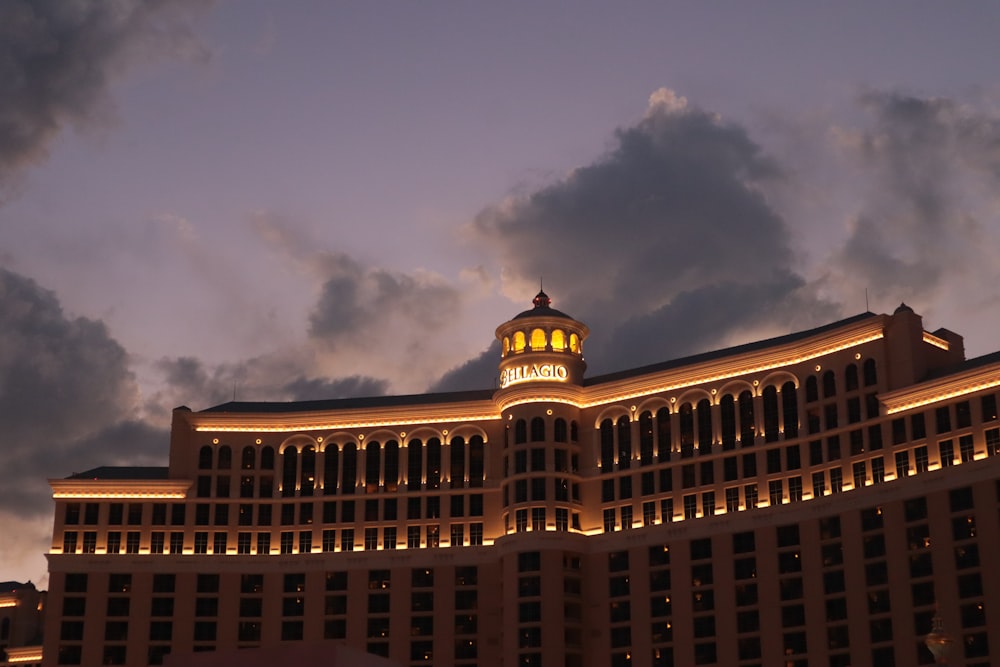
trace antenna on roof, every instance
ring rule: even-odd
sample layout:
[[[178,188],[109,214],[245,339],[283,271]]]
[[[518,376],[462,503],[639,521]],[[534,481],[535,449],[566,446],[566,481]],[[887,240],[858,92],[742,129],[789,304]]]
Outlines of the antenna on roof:
[[[544,291],[543,286],[543,278],[544,277],[540,276],[540,292],[542,292]]]
[[[870,312],[869,301],[868,293],[868,289],[866,286],[865,291],[866,311],[866,312]]]

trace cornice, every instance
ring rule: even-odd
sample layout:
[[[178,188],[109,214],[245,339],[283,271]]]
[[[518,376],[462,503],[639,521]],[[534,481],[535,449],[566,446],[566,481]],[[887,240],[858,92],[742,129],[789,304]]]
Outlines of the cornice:
[[[1000,362],[971,369],[880,395],[880,399],[887,409],[887,414],[893,414],[987,389],[1000,386]]]
[[[75,479],[50,479],[49,483],[53,490],[53,498],[60,499],[120,498],[124,499],[185,498],[192,484],[192,480],[139,480]]]

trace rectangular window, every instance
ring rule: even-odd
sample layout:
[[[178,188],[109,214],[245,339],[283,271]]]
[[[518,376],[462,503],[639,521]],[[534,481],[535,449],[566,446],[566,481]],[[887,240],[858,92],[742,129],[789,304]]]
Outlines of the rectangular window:
[[[223,532],[215,532],[213,538],[213,554],[219,555],[223,555],[226,553],[227,541],[227,533]]]
[[[753,509],[757,508],[758,502],[758,488],[756,484],[748,484],[744,488],[745,505],[747,509]]]
[[[464,524],[452,524],[450,528],[450,540],[449,542],[450,546],[457,547],[464,546]]]
[[[861,488],[865,486],[867,475],[867,466],[865,461],[861,461],[853,464],[853,478],[854,488]]]
[[[165,543],[165,533],[162,531],[155,531],[151,533],[150,548],[150,552],[154,554],[160,554],[164,553]]]
[[[258,533],[257,538],[257,555],[269,555],[270,551],[270,540],[271,536],[270,533]]]
[[[995,456],[1000,454],[1000,429],[994,428],[985,430],[986,451],[988,456]]]
[[[772,506],[783,504],[783,484],[782,480],[773,480],[768,482],[769,490],[769,504]]]
[[[206,554],[208,546],[208,532],[199,531],[194,534],[194,554]]]
[[[885,471],[884,460],[882,456],[872,458],[871,462],[872,464],[872,480],[873,484],[882,484],[885,480]]]
[[[117,554],[121,552],[121,540],[122,536],[120,531],[109,531],[107,535],[106,546],[106,550],[108,554]]]
[[[697,494],[688,494],[683,497],[684,519],[697,518]]]
[[[633,526],[633,508],[630,506],[623,506],[620,508],[621,518],[621,526],[623,530],[631,529]]]
[[[823,496],[825,492],[825,473],[821,471],[812,474],[812,481],[813,497],[818,498]]]
[[[981,415],[983,423],[996,420],[998,416],[996,396],[993,394],[989,394],[981,397]]]
[[[616,510],[613,508],[606,508],[603,512],[603,520],[604,532],[614,532],[616,525]]]
[[[183,532],[171,532],[170,537],[170,554],[183,554],[184,536]]]
[[[483,544],[483,524],[478,522],[470,524],[470,546],[478,546]]]
[[[139,554],[140,538],[140,531],[129,531],[126,535],[126,553],[131,554]]]
[[[383,530],[383,548],[392,550],[396,549],[397,535],[397,531],[396,527],[385,527]]]
[[[299,531],[299,544],[298,553],[311,553],[312,549],[312,531]]]
[[[280,554],[289,554],[293,553],[294,547],[294,533],[290,531],[285,531],[280,534]]]
[[[973,461],[975,452],[974,450],[973,437],[970,435],[964,435],[959,437],[960,459],[964,463]]]
[[[936,409],[935,412],[935,419],[936,433],[939,434],[946,433],[952,430],[950,416],[950,406],[944,406]]]
[[[739,487],[730,487],[725,490],[726,512],[736,512],[740,510],[739,491]]]
[[[420,526],[407,526],[407,548],[420,548],[421,544],[421,531]]]
[[[341,530],[341,551],[354,551],[354,529],[347,528]]]
[[[903,478],[909,475],[910,468],[909,451],[901,451],[895,453],[895,458],[896,474],[897,478]]]
[[[953,441],[949,439],[950,440],[944,440],[939,442],[939,454],[941,467],[946,467],[954,465],[954,460]]]
[[[843,477],[841,468],[831,468],[829,473],[830,479],[830,489],[832,493],[841,493],[843,489]]]
[[[915,469],[917,473],[926,472],[929,468],[929,462],[928,449],[926,445],[925,445],[914,448]]]
[[[672,522],[674,518],[673,498],[665,498],[660,500],[661,521],[666,522]]]
[[[247,532],[239,532],[237,538],[237,554],[251,554],[251,533]]]
[[[655,523],[656,515],[655,501],[647,501],[642,503],[643,523],[644,526],[648,526]]]
[[[324,529],[322,535],[322,551],[327,552],[331,552],[335,551],[336,545],[336,531],[332,529]]]
[[[523,532],[527,531],[528,523],[528,513],[526,509],[518,509],[515,514],[515,530],[518,532]]]
[[[788,479],[788,489],[790,502],[797,502],[802,500],[803,492],[802,480],[801,476],[795,476]]]

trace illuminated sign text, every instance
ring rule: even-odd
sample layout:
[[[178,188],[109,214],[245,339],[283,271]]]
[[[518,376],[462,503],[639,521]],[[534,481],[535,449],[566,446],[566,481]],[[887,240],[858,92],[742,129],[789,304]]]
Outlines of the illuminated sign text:
[[[547,380],[566,381],[568,377],[568,370],[566,366],[560,364],[543,363],[539,364],[527,364],[506,369],[501,373],[500,380],[501,388],[520,383],[537,380]]]

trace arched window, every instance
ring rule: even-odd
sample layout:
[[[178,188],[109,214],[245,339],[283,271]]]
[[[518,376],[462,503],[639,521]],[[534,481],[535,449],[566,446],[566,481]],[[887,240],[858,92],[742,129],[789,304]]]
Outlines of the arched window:
[[[669,460],[672,448],[672,437],[670,415],[669,409],[665,407],[657,410],[657,431],[658,461],[664,462]]]
[[[205,444],[199,451],[198,469],[212,469],[213,452],[211,447]]]
[[[554,423],[554,440],[557,442],[567,442],[567,425],[565,420],[561,418],[557,418]]]
[[[876,385],[877,381],[876,363],[875,360],[870,358],[865,361],[863,365],[863,374],[864,384],[866,387]]]
[[[789,381],[784,384],[781,389],[783,409],[784,433],[784,439],[792,439],[797,437],[799,425],[798,420],[797,391],[794,382]]]
[[[755,440],[756,428],[754,408],[754,398],[752,394],[748,389],[740,393],[738,400],[739,404],[740,440],[741,447],[749,447],[753,445]]]
[[[565,332],[559,329],[552,330],[551,339],[551,346],[554,351],[564,351],[566,348],[566,341]]]
[[[534,351],[544,351],[546,347],[546,335],[543,329],[537,328],[531,331],[531,349]]]
[[[339,473],[339,447],[334,443],[329,443],[324,449],[324,475],[323,477],[324,495],[335,495],[337,490]]]
[[[523,352],[526,346],[526,338],[524,332],[520,331],[514,332],[513,341],[513,348],[515,353]]]
[[[273,470],[275,462],[275,452],[272,446],[266,446],[261,449],[261,470]]]
[[[574,442],[578,442],[579,436],[578,429],[578,425],[576,421],[570,421],[570,441],[576,443]]]
[[[694,436],[694,422],[693,407],[688,401],[681,405],[679,412],[680,430],[680,445],[682,458],[693,456]]]
[[[713,430],[711,410],[711,405],[709,399],[701,399],[697,405],[698,431],[698,440],[699,454],[710,454],[713,437]]]
[[[398,489],[399,475],[399,445],[397,441],[393,440],[388,440],[385,445],[384,484],[387,492],[396,492]]]
[[[465,483],[465,466],[466,450],[464,438],[457,436],[452,438],[450,445],[450,487],[453,489],[459,489],[464,487]]]
[[[342,452],[341,489],[341,493],[351,495],[355,493],[357,485],[357,461],[358,455],[356,443],[350,442],[345,445]]]
[[[365,487],[366,493],[374,493],[378,491],[381,465],[381,447],[379,442],[375,441],[369,441],[365,447]]]
[[[640,451],[640,465],[646,466],[653,464],[654,448],[654,435],[652,413],[649,411],[643,411],[639,417]]]
[[[623,416],[618,419],[617,424],[618,450],[618,469],[625,469],[629,468],[632,455],[631,440],[631,432],[630,421],[628,417]]]
[[[777,391],[775,385],[768,385],[763,392],[764,428],[765,442],[773,442],[779,440],[779,414],[777,396]]]
[[[422,487],[423,465],[422,456],[422,441],[418,439],[412,439],[407,446],[407,490],[420,490]]]
[[[604,419],[600,425],[601,466],[602,473],[612,473],[614,465],[614,427],[611,419]]]
[[[243,447],[241,458],[241,468],[244,470],[252,470],[255,466],[255,452],[254,448],[250,446]]]
[[[540,442],[545,440],[545,422],[543,418],[539,417],[534,417],[531,421],[531,442]]]
[[[527,442],[527,422],[523,419],[518,419],[515,423],[515,444],[521,444]]]
[[[823,384],[823,398],[829,398],[836,395],[836,381],[834,371],[829,370],[824,373],[822,378]]]
[[[858,389],[859,384],[858,381],[858,372],[857,365],[853,363],[849,363],[845,369],[845,391],[852,391]]]
[[[223,445],[219,447],[217,468],[227,470],[231,468],[232,460],[232,453],[231,448],[227,445]]]
[[[295,493],[295,484],[297,476],[297,449],[293,446],[289,446],[284,449],[282,455],[282,497],[294,497]]]
[[[469,449],[469,486],[475,488],[482,488],[484,480],[484,463],[485,459],[484,442],[481,436],[477,435],[470,438]]]
[[[436,489],[440,488],[441,467],[441,441],[437,438],[430,438],[427,443],[427,456],[426,489]]]
[[[312,496],[315,488],[316,464],[316,449],[311,445],[307,445],[302,449],[300,480],[299,485],[299,496]]]
[[[721,438],[723,450],[733,450],[736,446],[736,414],[734,397],[730,394],[725,394],[720,401],[721,433]]]
[[[504,335],[502,345],[502,356],[505,357],[509,354],[510,350],[510,338]]]
[[[806,403],[818,400],[818,389],[817,378],[811,374],[806,381]]]
[[[576,333],[570,333],[570,342],[569,346],[572,353],[580,353],[581,351],[580,339]]]

